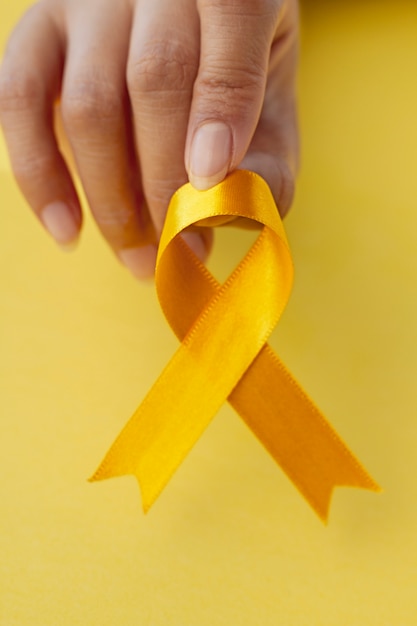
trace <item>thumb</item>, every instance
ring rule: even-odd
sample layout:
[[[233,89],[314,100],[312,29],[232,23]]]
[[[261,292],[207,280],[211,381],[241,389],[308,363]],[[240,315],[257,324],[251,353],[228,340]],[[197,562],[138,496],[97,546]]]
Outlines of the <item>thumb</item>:
[[[199,71],[195,81],[187,136],[185,162],[190,182],[198,189],[207,189],[221,181],[228,172],[239,165],[249,146],[260,116],[265,93],[269,54],[276,29],[281,1],[238,0],[221,0],[216,2],[201,0],[198,4],[201,26],[201,46]]]

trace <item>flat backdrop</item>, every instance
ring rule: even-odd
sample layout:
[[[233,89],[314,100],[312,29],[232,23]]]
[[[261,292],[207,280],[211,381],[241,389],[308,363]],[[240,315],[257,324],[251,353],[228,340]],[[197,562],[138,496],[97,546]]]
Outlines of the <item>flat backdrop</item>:
[[[335,493],[328,527],[323,526],[234,412],[225,405],[148,515],[144,517],[135,480],[129,477],[96,484],[86,483],[101,457],[178,345],[160,312],[152,286],[138,284],[114,260],[89,219],[78,251],[66,255],[48,240],[26,208],[12,180],[4,146],[0,142],[0,499],[0,625],[5,626],[259,626],[415,626],[417,621],[417,256],[417,4],[411,0],[346,2],[318,1],[303,5],[300,82],[300,120],[303,138],[302,168],[295,205],[286,223],[295,261],[297,277],[292,299],[271,343],[385,491],[380,495],[343,488]],[[211,267],[224,276],[227,258],[243,254],[247,235],[229,230],[219,233]],[[2,43],[28,1],[1,2],[0,39]]]

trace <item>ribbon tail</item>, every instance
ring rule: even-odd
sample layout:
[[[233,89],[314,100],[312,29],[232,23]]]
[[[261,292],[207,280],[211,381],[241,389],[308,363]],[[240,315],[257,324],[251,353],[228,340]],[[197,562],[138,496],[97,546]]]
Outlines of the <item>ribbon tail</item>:
[[[155,497],[150,494],[146,493],[147,480],[143,478],[141,468],[141,457],[140,452],[133,442],[137,443],[141,436],[141,421],[138,415],[138,409],[125,426],[113,443],[93,475],[89,479],[90,483],[122,476],[131,475],[135,477],[138,483],[142,496],[142,500],[143,508],[145,512],[149,509]]]
[[[138,481],[142,496],[143,510],[147,512],[168,482],[173,474],[204,431],[222,404],[222,399],[215,398],[206,382],[205,372],[195,366],[193,355],[181,346],[138,408],[117,437],[98,468],[90,479],[91,482],[124,475],[134,475]],[[188,372],[187,381],[187,390],[185,390],[182,372]],[[201,400],[203,409],[195,400],[196,396]]]
[[[171,478],[177,468],[201,435],[207,424],[200,421],[192,423],[186,420],[190,428],[186,438],[182,439],[181,446],[170,444],[164,452],[156,439],[160,434],[165,441],[165,433],[169,428],[169,414],[165,424],[155,431],[152,442],[144,443],[143,438],[143,430],[151,429],[152,414],[141,414],[140,407],[118,436],[95,472],[88,481],[93,482],[121,476],[131,475],[136,478],[141,492],[143,511],[147,513]]]
[[[158,294],[165,313],[182,344],[142,403],[116,440],[90,481],[130,474],[137,478],[142,494],[143,509],[147,511],[216,413],[227,398],[320,517],[327,520],[333,489],[337,486],[350,486],[379,491],[379,487],[367,473],[277,357],[265,343],[273,327],[277,323],[288,298],[292,281],[292,264],[283,229],[270,192],[265,182],[254,174],[237,170],[217,187],[202,193],[186,185],[175,194],[171,202],[160,244],[156,274]],[[220,286],[176,235],[185,228],[210,218],[223,219],[245,217],[264,226],[256,242],[225,283]]]
[[[337,486],[348,486],[380,491],[379,486],[369,475],[339,437],[285,367],[269,346],[265,346],[229,397],[229,401],[323,521],[327,521],[333,489]]]

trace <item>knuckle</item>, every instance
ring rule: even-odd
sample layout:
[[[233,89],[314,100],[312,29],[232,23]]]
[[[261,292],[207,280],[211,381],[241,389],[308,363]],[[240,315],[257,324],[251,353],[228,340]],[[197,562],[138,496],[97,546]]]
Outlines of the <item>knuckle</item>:
[[[197,59],[195,54],[184,44],[170,40],[166,41],[148,43],[144,48],[140,56],[129,63],[127,73],[127,81],[129,92],[133,95],[151,94],[153,93],[186,91],[191,90],[197,70]]]
[[[107,206],[102,204],[99,208],[91,206],[93,214],[99,229],[104,237],[113,248],[117,250],[130,247],[135,246],[142,230],[143,226],[141,220],[140,212],[133,207],[126,206],[122,207],[119,204],[117,209],[110,205]]]
[[[201,9],[206,9],[212,11],[217,11],[235,16],[262,17],[269,13],[276,14],[283,3],[283,0],[197,0]]]
[[[99,210],[94,211],[95,218],[102,231],[110,235],[116,232],[122,232],[129,229],[137,223],[137,212],[133,207],[125,206],[119,206],[115,211],[114,206],[108,206],[102,205]]]
[[[249,101],[253,101],[254,95],[258,94],[260,89],[264,89],[266,77],[265,69],[254,64],[250,67],[235,67],[230,63],[227,68],[220,67],[214,62],[206,69],[201,74],[195,88],[198,95],[208,98],[225,100],[245,104]]]
[[[170,178],[169,176],[165,179],[159,177],[156,179],[148,178],[146,186],[146,198],[148,206],[152,208],[153,217],[158,227],[162,228],[166,213],[170,200],[176,189],[186,182],[186,177],[178,179],[179,178]]]
[[[115,86],[107,82],[91,78],[80,78],[65,91],[62,101],[62,114],[65,121],[73,131],[82,131],[91,130],[91,125],[107,125],[115,122],[123,115],[123,99],[122,95]]]
[[[43,101],[43,95],[39,80],[35,77],[30,75],[11,75],[5,71],[0,72],[0,112],[3,113],[25,111],[31,110]]]

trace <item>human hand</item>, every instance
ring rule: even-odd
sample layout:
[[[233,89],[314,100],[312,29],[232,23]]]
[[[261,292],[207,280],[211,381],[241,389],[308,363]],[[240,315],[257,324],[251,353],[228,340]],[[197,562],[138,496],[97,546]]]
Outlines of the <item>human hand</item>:
[[[291,205],[298,154],[295,89],[298,23],[297,0],[100,0],[41,0],[25,14],[10,38],[0,72],[0,117],[15,177],[27,201],[50,234],[62,245],[77,240],[81,227],[82,215],[73,175],[58,143],[54,120],[58,100],[65,132],[89,206],[103,235],[123,263],[140,279],[154,272],[157,246],[171,195],[188,180],[198,189],[206,189],[221,181],[233,168],[242,167],[257,172],[267,180],[282,216]],[[207,255],[211,243],[208,229],[186,234],[187,242],[202,259]]]

